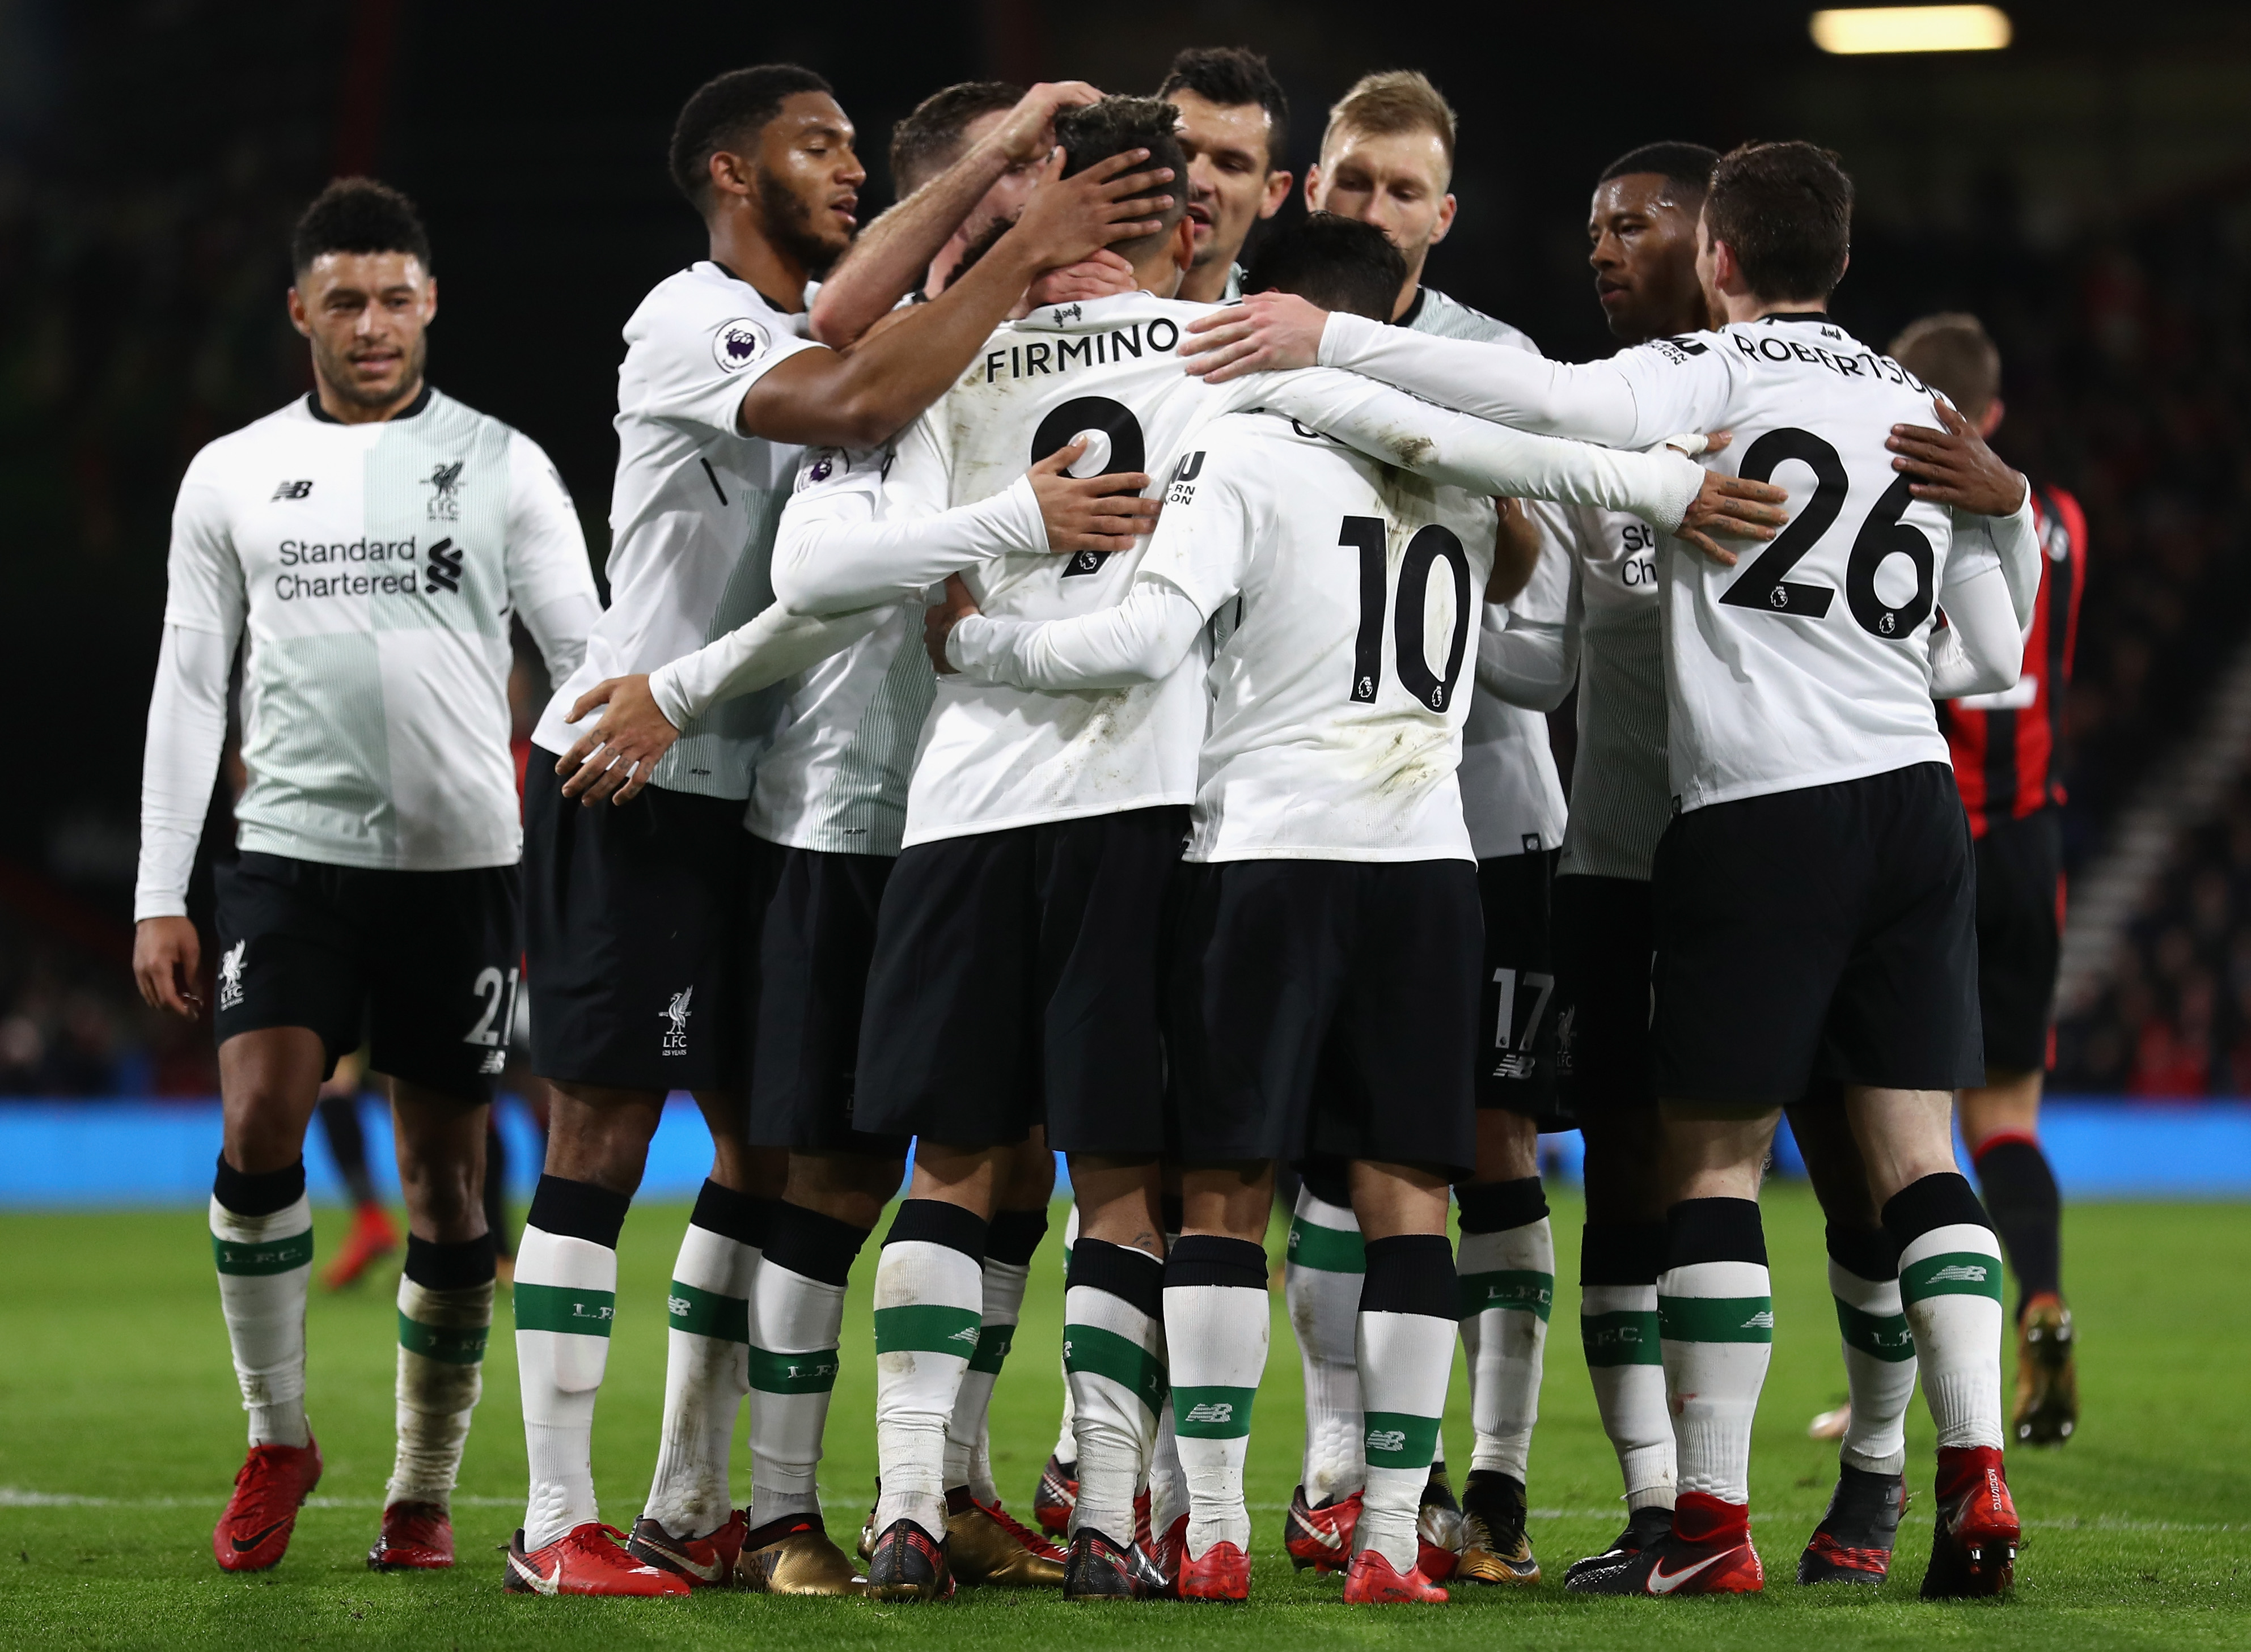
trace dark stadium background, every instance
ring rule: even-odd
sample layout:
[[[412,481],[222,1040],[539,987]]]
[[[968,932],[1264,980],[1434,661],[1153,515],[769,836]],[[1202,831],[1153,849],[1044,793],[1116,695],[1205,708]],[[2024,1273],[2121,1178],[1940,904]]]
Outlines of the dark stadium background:
[[[1270,53],[1295,105],[1290,160],[1302,170],[1330,100],[1369,67],[1422,67],[1463,112],[1459,229],[1431,261],[1434,284],[1524,327],[1553,355],[1582,360],[1606,351],[1583,258],[1585,199],[1602,164],[1640,141],[1805,136],[1839,149],[1861,190],[1854,259],[1837,312],[1872,342],[1931,308],[1970,308],[1992,327],[2007,359],[2005,453],[2086,501],[2093,543],[2068,766],[2070,859],[2087,866],[2122,809],[2176,748],[2250,626],[2251,8],[2016,3],[2017,43],[1999,54],[1826,59],[1808,42],[1804,4],[1370,6],[1334,3],[764,5],[569,7],[365,0],[281,4],[239,0],[0,0],[0,653],[10,684],[12,798],[0,814],[0,1094],[210,1093],[207,1033],[159,1026],[132,1001],[125,978],[142,726],[162,612],[167,517],[178,475],[196,447],[306,388],[305,351],[281,313],[289,221],[332,173],[371,170],[411,190],[429,218],[444,297],[432,377],[451,392],[525,429],[558,461],[600,561],[613,447],[610,426],[620,325],[648,286],[700,252],[700,227],[663,179],[668,121],[687,92],[722,67],[789,57],[828,73],[862,131],[869,213],[890,199],[880,157],[890,123],[935,86],[971,76],[1080,76],[1121,91],[1152,87],[1180,45],[1243,43]],[[2251,1082],[2251,788],[2178,833],[2113,983],[2065,1028],[2061,1089],[2244,1094]]]

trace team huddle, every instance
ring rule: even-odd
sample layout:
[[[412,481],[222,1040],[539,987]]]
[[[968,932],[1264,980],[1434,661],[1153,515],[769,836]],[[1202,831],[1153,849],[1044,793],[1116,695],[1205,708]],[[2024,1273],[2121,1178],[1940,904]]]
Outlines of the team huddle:
[[[306,1414],[304,1315],[313,1246],[301,1143],[322,1080],[356,1049],[390,1080],[410,1233],[398,1296],[398,1453],[371,1566],[452,1566],[450,1504],[493,1317],[496,1255],[481,1196],[487,1106],[519,1017],[553,1102],[511,1288],[530,1485],[503,1579],[513,1593],[666,1595],[706,1586],[933,1601],[969,1585],[1058,1588],[1067,1599],[1245,1600],[1252,1584],[1244,1465],[1269,1346],[1269,1220],[1290,1199],[1286,1290],[1306,1377],[1304,1467],[1285,1531],[1292,1564],[1341,1573],[1346,1603],[1444,1602],[1448,1586],[1536,1584],[1526,1496],[1556,1268],[1537,1136],[1585,1135],[1581,1329],[1629,1520],[1569,1590],[1652,1595],[1757,1591],[1748,1459],[1774,1326],[1757,1187],[1783,1109],[1821,1194],[1849,1385],[1836,1495],[1799,1560],[1800,1582],[1882,1582],[1908,1493],[1904,1420],[1919,1371],[1938,1434],[1931,1599],[2005,1591],[2020,1530],[2003,1474],[2001,1234],[1953,1159],[1956,1096],[1990,1192],[2037,1094],[2054,964],[2051,728],[2076,622],[2078,511],[1995,458],[1998,361],[1970,317],[1934,317],[1881,353],[1826,315],[1849,253],[1851,181],[1808,143],[1636,149],[1596,183],[1591,256],[1617,356],[1572,367],[1421,280],[1452,220],[1456,113],[1419,73],[1369,74],[1332,108],[1299,224],[1252,236],[1288,199],[1285,99],[1255,53],[1195,49],[1148,98],[974,81],[932,95],[891,135],[896,206],[860,232],[855,131],[825,80],[786,64],[721,74],[681,111],[669,171],[710,231],[710,256],[658,283],[626,324],[605,608],[568,493],[536,444],[428,384],[432,248],[406,198],[362,178],[331,184],[298,224],[289,312],[312,349],[315,391],[198,453],[181,486],[146,766],[135,969],[152,1003],[197,1013],[202,950],[185,896],[240,670],[238,852],[218,866],[215,1018],[226,1119],[210,1227],[252,1447],[212,1544],[229,1571],[277,1565],[322,1465]],[[653,1484],[630,1533],[600,1521],[591,1445],[616,1306],[619,1237],[668,1092],[685,1090],[709,1123],[714,1155],[671,1276],[664,1417]],[[1062,1429],[1026,1526],[1002,1508],[986,1434],[1017,1324],[1061,1154],[1070,1165]],[[873,1276],[879,1487],[853,1557],[824,1524],[818,1483],[850,1271],[912,1166]],[[2052,1185],[2007,1237],[2026,1286],[2018,1438],[2073,1426]],[[506,688],[518,619],[555,683],[517,790]],[[1458,1493],[1438,1441],[1458,1333],[1476,1444]],[[1577,691],[1578,749],[1567,805],[1545,715]],[[731,1448],[747,1402],[751,1497],[736,1502]],[[2002,869],[2048,923],[2001,922]]]

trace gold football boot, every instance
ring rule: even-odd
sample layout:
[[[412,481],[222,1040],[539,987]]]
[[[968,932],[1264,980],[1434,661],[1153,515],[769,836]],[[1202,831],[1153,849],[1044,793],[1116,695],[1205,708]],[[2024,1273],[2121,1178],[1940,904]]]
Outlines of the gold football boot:
[[[746,1589],[780,1595],[834,1596],[861,1594],[866,1585],[842,1551],[828,1536],[821,1517],[815,1513],[786,1517],[756,1529],[745,1537],[736,1572],[738,1585]]]
[[[1063,1553],[995,1505],[982,1504],[965,1488],[948,1492],[947,1547],[952,1573],[960,1585],[1005,1587],[1061,1587],[1064,1576]]]

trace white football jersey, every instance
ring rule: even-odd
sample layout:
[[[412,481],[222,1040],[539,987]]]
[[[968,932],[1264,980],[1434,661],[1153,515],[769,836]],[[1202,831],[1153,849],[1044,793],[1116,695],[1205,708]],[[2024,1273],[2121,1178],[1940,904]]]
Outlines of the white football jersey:
[[[777,735],[759,762],[745,826],[771,842],[810,850],[897,856],[901,846],[913,755],[937,680],[923,641],[923,601],[896,605],[871,633],[787,682]],[[866,522],[882,515],[893,449],[889,446],[869,450],[807,449],[785,519],[805,515],[841,522]]]
[[[236,808],[240,848],[329,864],[381,869],[445,870],[515,864],[522,843],[507,693],[511,612],[595,593],[581,529],[563,483],[540,448],[523,434],[433,390],[415,410],[382,423],[343,425],[320,412],[311,395],[204,446],[189,465],[175,506],[165,622],[232,640],[245,632],[242,755],[249,783]]]
[[[603,679],[651,671],[748,622],[773,601],[769,573],[774,533],[803,450],[743,433],[737,417],[745,390],[782,360],[814,344],[804,336],[805,315],[786,313],[718,264],[705,259],[665,280],[648,294],[624,328],[627,350],[619,372],[619,458],[611,509],[610,606],[594,626],[581,667],[558,688],[532,738],[552,753],[565,752],[583,730],[563,721],[574,700]],[[786,689],[778,686],[719,703],[691,724],[656,767],[651,783],[670,790],[745,800],[758,759],[772,736]]]
[[[962,379],[902,435],[887,487],[893,510],[939,511],[1003,491],[1032,465],[1084,432],[1095,439],[1073,472],[1146,471],[1163,487],[1169,458],[1221,403],[1203,382],[1185,373],[1176,353],[1187,323],[1209,308],[1139,293],[1052,307],[998,329]],[[1190,803],[1195,792],[1195,753],[1206,724],[1201,660],[1192,657],[1164,680],[1125,688],[1050,692],[940,678],[912,767],[905,844],[1142,807]],[[1032,621],[1068,618],[1116,605],[1130,587],[1144,552],[1141,549],[1104,555],[1010,555],[964,575],[984,613]]]
[[[1885,443],[1894,423],[1929,423],[1932,392],[1897,363],[1853,339],[1825,315],[1777,315],[1621,352],[1610,364],[1632,390],[1638,425],[1655,441],[1679,431],[1731,429],[1735,441],[1707,465],[1787,488],[1790,524],[1728,569],[1668,538],[1659,556],[1667,660],[1670,764],[1673,792],[1680,809],[1851,779],[1950,757],[1930,699],[1929,639],[1937,590],[1954,556],[2000,563],[1988,529],[1960,527],[1948,508],[1913,498]]]
[[[1576,761],[1557,873],[1647,881],[1657,842],[1671,818],[1673,789],[1668,768],[1666,686],[1657,559],[1659,534],[1640,517],[1597,507],[1531,505],[1552,543],[1562,546],[1569,560],[1571,585],[1568,623],[1578,632]]]
[[[1566,806],[1543,714],[1515,706],[1480,688],[1474,692],[1464,738],[1460,779],[1468,826],[1478,858],[1486,859],[1555,848],[1566,830]],[[1437,336],[1506,344],[1539,355],[1538,348],[1526,334],[1425,285],[1396,325]],[[1568,591],[1568,570],[1544,556],[1532,582],[1508,607],[1508,613],[1562,622]],[[1503,626],[1507,616],[1496,610],[1481,616],[1480,625]]]
[[[1209,665],[1210,726],[1200,755],[1190,861],[1274,858],[1389,861],[1474,858],[1458,775],[1475,675],[1475,632],[1493,564],[1496,518],[1491,501],[1414,478],[1274,414],[1243,412],[1212,420],[1179,464],[1142,569],[1184,591],[1208,619],[1227,613],[1234,624]]]

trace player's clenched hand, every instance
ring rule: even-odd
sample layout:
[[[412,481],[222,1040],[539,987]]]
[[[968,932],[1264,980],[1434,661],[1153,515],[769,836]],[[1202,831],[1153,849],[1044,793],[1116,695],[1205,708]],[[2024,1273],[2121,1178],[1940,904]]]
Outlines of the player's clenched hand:
[[[925,647],[938,674],[956,674],[955,669],[946,659],[946,642],[952,631],[962,619],[981,612],[959,574],[947,576],[941,601],[925,610]]]
[[[1121,255],[1105,249],[1077,263],[1046,272],[1030,286],[1024,302],[1024,313],[1049,305],[1065,304],[1132,292],[1137,285],[1132,266]]]
[[[1721,566],[1735,566],[1738,556],[1718,543],[1713,536],[1761,541],[1771,539],[1788,519],[1782,507],[1788,496],[1784,489],[1770,483],[1754,481],[1717,472],[1707,472],[1698,494],[1689,506],[1674,536]]]
[[[1132,169],[1150,156],[1146,149],[1134,149],[1096,162],[1069,178],[1063,177],[1063,151],[1055,151],[1009,236],[1024,238],[1022,245],[1037,268],[1049,269],[1079,263],[1113,243],[1154,233],[1163,226],[1158,216],[1170,205],[1172,196],[1160,191],[1174,176],[1168,167],[1138,172]]]
[[[1909,477],[1911,495],[1976,515],[2007,517],[2023,504],[2029,485],[2026,478],[2001,461],[1967,418],[1945,401],[1934,397],[1933,408],[1943,429],[1895,424],[1886,446],[1894,452],[1893,469]]]
[[[1250,295],[1239,303],[1190,322],[1179,351],[1188,371],[1218,384],[1255,371],[1314,367],[1328,313],[1299,296],[1270,292]]]
[[[1054,144],[1053,125],[1055,114],[1063,108],[1087,105],[1100,100],[1100,90],[1085,82],[1074,80],[1034,85],[985,140],[1012,162],[1022,163],[1043,160]]]
[[[1031,467],[1029,476],[1047,529],[1049,551],[1060,553],[1124,551],[1132,549],[1139,536],[1152,530],[1162,501],[1137,496],[1151,480],[1143,473],[1112,473],[1088,478],[1071,477],[1067,469],[1084,454],[1088,442],[1082,435]]]
[[[556,773],[566,777],[562,792],[590,806],[608,798],[622,805],[644,789],[656,763],[679,738],[680,732],[659,708],[649,689],[647,674],[606,679],[578,699],[565,720],[574,724],[597,707],[606,708],[600,721],[556,762]]]
[[[190,1019],[197,1017],[204,1002],[192,988],[199,978],[201,942],[193,922],[183,916],[147,918],[136,923],[132,966],[140,993],[149,1006]]]

